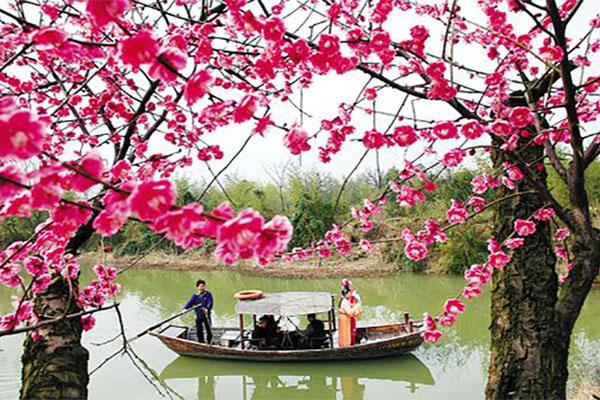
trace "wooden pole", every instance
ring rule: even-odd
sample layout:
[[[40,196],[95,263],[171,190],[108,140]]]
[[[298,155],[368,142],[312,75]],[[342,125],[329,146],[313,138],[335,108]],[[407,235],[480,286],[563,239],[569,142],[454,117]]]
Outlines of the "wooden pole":
[[[329,310],[328,313],[328,319],[329,331],[330,347],[332,348],[334,347],[333,338],[333,323],[332,310]]]
[[[336,331],[337,329],[336,323],[335,308],[335,299],[333,295],[331,296],[332,302],[331,311],[332,315],[333,325],[333,330]]]
[[[241,348],[243,351],[244,347],[244,323],[243,314],[239,314],[240,333],[240,340]]]
[[[139,333],[138,334],[127,339],[127,342],[130,343],[145,335],[151,331],[164,324],[170,321],[191,311],[202,305],[198,304],[194,306],[184,310],[170,317],[155,324]]]

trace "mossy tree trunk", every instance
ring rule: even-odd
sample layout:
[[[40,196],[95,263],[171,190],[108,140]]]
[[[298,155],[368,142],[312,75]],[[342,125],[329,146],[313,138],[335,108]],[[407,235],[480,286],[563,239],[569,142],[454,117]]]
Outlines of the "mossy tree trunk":
[[[37,329],[43,338],[36,343],[29,334],[24,343],[24,352],[22,358],[22,383],[20,395],[21,399],[87,399],[88,371],[89,352],[81,344],[82,325],[80,318],[69,318]],[[34,296],[35,311],[42,321],[81,311],[77,303],[76,298],[78,291],[78,279],[74,279],[69,282],[59,275],[55,277],[47,290]],[[93,232],[91,223],[82,226],[68,244],[67,251],[73,254],[90,238]]]
[[[573,328],[600,267],[600,232],[592,227],[589,218],[589,206],[584,182],[575,178],[580,175],[572,162],[565,171],[565,180],[569,183],[570,203],[573,208],[577,227],[574,232],[574,244],[571,249],[574,257],[572,271],[564,284],[559,287],[549,223],[537,222],[537,232],[527,237],[523,246],[514,252],[512,261],[501,271],[495,271],[492,282],[491,317],[491,354],[486,395],[487,399],[566,399],[569,346]],[[516,189],[520,192],[535,192],[515,197],[495,207],[495,235],[500,240],[504,240],[514,229],[514,220],[531,218],[534,212],[548,203],[546,171],[536,169],[545,158],[547,149],[541,146],[532,145],[523,137],[519,144],[519,161],[530,166],[536,176],[521,180]],[[534,105],[554,82],[575,66],[565,65],[562,72],[550,71],[540,79],[527,84],[527,95],[523,92],[513,92],[505,104],[510,107]],[[500,169],[505,161],[515,161],[509,152],[496,151],[491,154],[495,168]],[[497,191],[495,195],[501,198],[510,193],[505,187]],[[541,128],[539,122],[537,128],[531,127],[533,133]]]
[[[555,306],[557,300],[558,278],[555,268],[556,259],[553,253],[550,224],[537,222],[537,233],[527,237],[523,246],[514,252],[512,261],[501,271],[495,271],[492,281],[491,316],[491,354],[486,398],[491,399],[558,399],[564,397],[566,388],[568,344],[564,342],[556,319]],[[513,224],[516,219],[528,219],[545,204],[536,193],[520,195],[502,203],[496,208],[494,221],[496,237],[503,241],[514,229]],[[539,146],[532,146],[521,153],[522,157],[530,161],[542,159],[543,149]],[[522,179],[517,190],[523,192],[533,190],[526,181]],[[498,168],[506,160],[502,154],[494,154],[494,162]],[[508,189],[502,189],[497,192],[499,198],[509,194]],[[545,181],[546,177],[543,171],[539,173],[539,179]]]

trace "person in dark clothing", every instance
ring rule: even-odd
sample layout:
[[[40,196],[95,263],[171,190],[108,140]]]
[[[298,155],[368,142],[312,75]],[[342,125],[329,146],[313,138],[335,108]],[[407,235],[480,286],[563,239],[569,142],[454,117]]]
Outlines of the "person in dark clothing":
[[[213,307],[213,296],[206,288],[206,282],[200,278],[196,283],[197,292],[192,295],[183,308],[188,309],[197,305],[199,306],[194,309],[196,316],[196,330],[199,343],[205,343],[204,331],[206,331],[206,343],[210,344],[212,340],[211,321],[211,311]]]
[[[253,331],[252,336],[254,343],[259,349],[272,348],[279,348],[283,334],[277,323],[272,315],[263,315],[257,322]]]
[[[301,347],[306,348],[321,348],[324,342],[326,335],[324,324],[322,321],[317,319],[315,314],[308,314],[307,318],[309,322],[308,326],[303,330],[298,333],[301,335],[299,343]]]
[[[269,332],[267,320],[263,315],[257,322],[253,330],[252,335],[252,344],[261,349],[266,349],[269,336]]]

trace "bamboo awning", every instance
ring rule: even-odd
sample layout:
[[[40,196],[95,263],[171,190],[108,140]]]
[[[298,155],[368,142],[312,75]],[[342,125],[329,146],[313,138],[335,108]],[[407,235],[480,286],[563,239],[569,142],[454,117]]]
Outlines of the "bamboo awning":
[[[236,305],[236,313],[241,314],[267,315],[290,316],[304,315],[314,313],[328,312],[332,307],[332,295],[327,292],[281,292],[265,294],[261,299],[252,300],[238,301]]]

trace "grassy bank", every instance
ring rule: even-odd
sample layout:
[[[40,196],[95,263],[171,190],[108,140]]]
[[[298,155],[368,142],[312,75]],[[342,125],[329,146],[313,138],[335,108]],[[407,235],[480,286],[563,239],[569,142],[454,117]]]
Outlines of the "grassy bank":
[[[211,257],[196,253],[178,255],[153,252],[142,258],[135,256],[118,256],[114,254],[86,253],[79,257],[80,263],[89,265],[100,262],[104,262],[122,269],[130,267],[137,269],[155,269],[175,271],[212,271],[216,270],[231,271],[248,275],[287,279],[318,278],[336,278],[374,276],[386,276],[404,272],[396,265],[384,262],[377,254],[355,260],[348,260],[337,257],[327,260],[323,260],[320,264],[318,259],[305,260],[295,263],[275,263],[265,267],[256,264],[252,262],[240,262],[230,266],[217,262]]]

